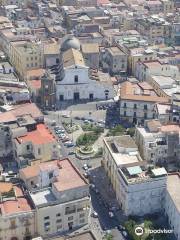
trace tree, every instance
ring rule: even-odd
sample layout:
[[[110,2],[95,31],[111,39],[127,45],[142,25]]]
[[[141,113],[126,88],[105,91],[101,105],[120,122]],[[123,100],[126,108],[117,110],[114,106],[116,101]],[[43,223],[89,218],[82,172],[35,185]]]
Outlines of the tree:
[[[113,240],[113,238],[112,234],[107,233],[104,237],[103,240]]]

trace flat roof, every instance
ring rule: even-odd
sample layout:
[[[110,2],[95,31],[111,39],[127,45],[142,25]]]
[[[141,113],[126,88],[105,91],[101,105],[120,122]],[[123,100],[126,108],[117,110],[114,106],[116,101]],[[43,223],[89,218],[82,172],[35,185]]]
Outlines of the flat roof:
[[[20,197],[15,200],[9,200],[2,203],[0,203],[0,208],[3,215],[12,214],[23,212],[28,212],[32,210],[32,208],[26,198],[22,197]]]
[[[56,198],[53,193],[51,189],[46,189],[44,190],[39,191],[32,193],[30,193],[30,195],[35,205],[36,206],[37,206],[50,203],[56,201]]]
[[[177,172],[177,174],[172,174],[168,175],[167,180],[167,190],[173,201],[176,207],[180,214],[180,193],[179,189],[180,185],[180,176]]]
[[[63,191],[87,185],[87,183],[76,168],[74,166],[69,159],[64,159],[62,160],[55,160],[42,163],[38,164],[40,165],[29,166],[20,170],[20,176],[24,179],[28,179],[36,177],[40,174],[40,171],[52,171],[56,169],[59,171],[58,176],[56,176],[56,180],[53,184],[57,191]]]
[[[69,159],[66,159],[59,161],[60,166],[59,176],[57,176],[57,182],[54,182],[54,187],[59,191],[64,191],[70,189],[79,187],[88,185],[87,184],[87,183],[84,178],[83,178],[79,172],[74,166]]]
[[[94,236],[91,232],[84,232],[80,234],[76,234],[76,236],[72,236],[71,238],[69,235],[68,239],[71,240],[96,240],[96,238]],[[55,240],[66,240],[67,238],[62,236],[61,237],[57,237],[53,238],[53,237],[50,239]]]
[[[19,144],[21,144],[27,142],[33,142],[33,144],[37,144],[37,145],[49,143],[56,142],[56,138],[55,137],[50,131],[44,124],[38,124],[37,127],[37,129],[30,132],[27,132],[25,136],[18,137],[16,138]]]

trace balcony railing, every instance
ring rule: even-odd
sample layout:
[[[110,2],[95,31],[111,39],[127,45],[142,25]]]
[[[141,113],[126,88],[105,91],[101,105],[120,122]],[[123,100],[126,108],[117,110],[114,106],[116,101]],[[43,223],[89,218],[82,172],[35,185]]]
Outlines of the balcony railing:
[[[17,225],[15,224],[11,224],[9,228],[12,229],[16,229],[17,227]]]
[[[76,210],[74,208],[73,210],[69,210],[65,211],[65,215],[72,214],[76,212]]]

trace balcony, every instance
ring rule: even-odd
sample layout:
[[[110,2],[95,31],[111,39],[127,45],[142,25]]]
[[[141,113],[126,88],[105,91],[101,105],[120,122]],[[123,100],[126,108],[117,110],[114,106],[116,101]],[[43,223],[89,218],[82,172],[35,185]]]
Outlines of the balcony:
[[[13,230],[17,228],[17,225],[15,224],[11,224],[9,228],[9,229]]]
[[[72,214],[76,212],[76,210],[74,209],[72,210],[67,210],[65,211],[65,215]]]

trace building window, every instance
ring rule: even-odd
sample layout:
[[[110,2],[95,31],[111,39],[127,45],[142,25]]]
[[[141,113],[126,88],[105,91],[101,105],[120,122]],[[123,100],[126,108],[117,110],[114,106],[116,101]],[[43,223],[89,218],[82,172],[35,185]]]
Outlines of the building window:
[[[38,155],[42,154],[41,153],[41,149],[39,147],[38,149]]]
[[[27,145],[26,148],[28,150],[30,150],[30,145]]]
[[[134,109],[137,109],[137,104],[134,104]]]
[[[58,225],[57,227],[57,231],[61,231],[62,227],[62,225]]]
[[[126,111],[124,111],[124,117],[126,117]]]
[[[50,222],[46,222],[45,224],[44,222],[44,228],[47,233],[50,229]]]
[[[49,175],[49,179],[52,179],[53,177],[53,172],[50,172]]]
[[[124,104],[124,108],[128,107],[127,106],[125,102]]]
[[[75,206],[71,206],[73,207],[66,207],[65,212],[65,214],[71,214],[76,212],[76,210]]]
[[[59,213],[55,215],[57,216],[55,217],[60,217],[61,215],[61,213]]]
[[[31,186],[35,185],[34,184],[33,180],[32,182],[31,180]]]
[[[81,218],[83,218],[85,215],[85,213],[82,213],[78,216]]]
[[[78,81],[78,75],[75,75],[74,78],[74,82],[77,83]]]
[[[86,223],[85,222],[85,219],[80,219],[79,223],[82,224]]]
[[[61,223],[62,221],[62,219],[59,219],[55,222],[57,223]]]
[[[71,217],[68,217],[68,221],[69,221],[73,220],[73,216],[69,216]]]
[[[147,104],[144,105],[144,110],[147,110]]]
[[[144,119],[147,119],[147,113],[144,113]]]
[[[136,117],[136,112],[134,112],[134,117]]]
[[[50,218],[51,217],[48,216],[44,217],[44,220],[49,220]]]

